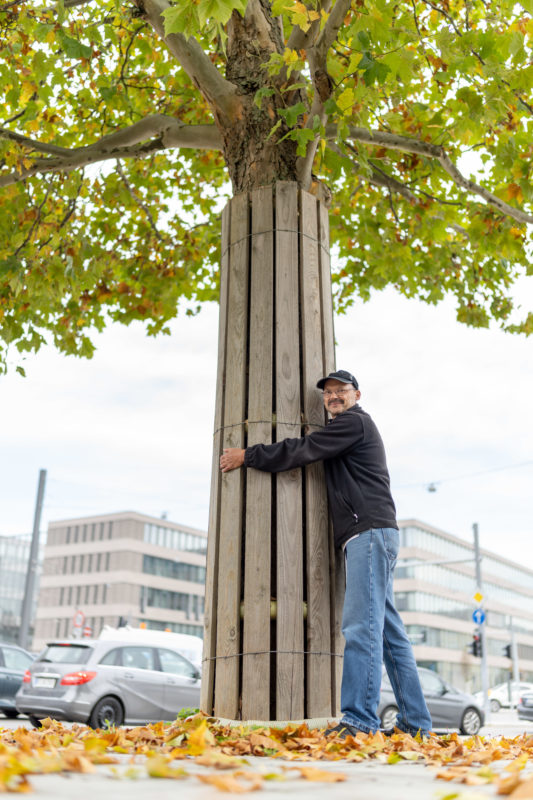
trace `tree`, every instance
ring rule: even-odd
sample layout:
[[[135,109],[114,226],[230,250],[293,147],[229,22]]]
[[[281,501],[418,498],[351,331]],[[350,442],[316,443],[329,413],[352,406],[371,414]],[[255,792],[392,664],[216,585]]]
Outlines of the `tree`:
[[[102,328],[107,320],[147,320],[148,333],[162,332],[183,297],[197,304],[217,297],[219,200],[229,194],[228,176],[235,194],[277,180],[295,180],[305,189],[332,195],[332,242],[340,264],[334,276],[337,308],[343,310],[356,293],[367,300],[371,291],[392,284],[401,292],[435,303],[447,293],[456,295],[459,321],[486,327],[492,317],[508,330],[531,333],[533,316],[514,322],[510,288],[517,277],[528,272],[527,223],[532,223],[532,130],[531,1],[412,0],[390,4],[380,0],[273,0],[203,0],[171,4],[164,0],[134,0],[129,4],[87,0],[65,0],[50,8],[25,0],[9,0],[0,6],[3,59],[0,79],[4,104],[0,134],[0,313],[3,348],[11,344],[21,351],[38,349],[49,335],[62,352],[91,356],[90,328]],[[468,176],[475,166],[479,184]]]
[[[202,707],[210,713],[251,718],[333,716],[338,688],[338,621],[332,551],[328,540],[324,489],[318,464],[271,480],[253,470],[220,478],[217,462],[221,447],[301,434],[303,426],[325,423],[313,382],[334,363],[325,204],[331,204],[332,242],[339,263],[334,275],[337,309],[388,285],[433,303],[452,292],[460,321],[481,327],[494,318],[508,331],[531,333],[533,314],[515,322],[511,294],[514,280],[529,272],[527,224],[532,222],[531,143],[531,6],[503,0],[334,0],[193,0],[133,0],[130,6],[103,0],[63,0],[51,9],[23,0],[0,0],[0,27],[5,57],[0,74],[7,105],[0,131],[0,232],[0,312],[4,349],[37,350],[49,335],[62,352],[91,356],[90,332],[111,320],[145,319],[148,333],[162,332],[183,297],[194,307],[218,296],[220,199],[235,193],[222,215],[221,332],[207,575],[206,649]],[[271,591],[277,594],[275,635],[270,625]]]

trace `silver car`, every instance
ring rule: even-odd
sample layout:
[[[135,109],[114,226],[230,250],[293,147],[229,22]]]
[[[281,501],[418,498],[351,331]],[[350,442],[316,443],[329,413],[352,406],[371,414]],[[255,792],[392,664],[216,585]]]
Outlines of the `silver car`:
[[[162,720],[173,720],[182,708],[198,708],[200,696],[200,672],[174,648],[109,640],[88,640],[59,640],[50,642],[26,671],[15,701],[18,712],[27,714],[32,724],[38,726],[40,719],[48,716],[56,719],[85,723],[96,729],[124,723],[137,724]]]
[[[474,735],[478,733],[484,722],[484,712],[472,695],[462,692],[446,683],[434,671],[423,668],[418,668],[419,675],[423,692],[432,720],[432,729],[437,730],[452,728],[458,728],[463,734]],[[382,680],[380,703],[378,707],[378,714],[383,728],[390,728],[394,726],[398,709],[391,685],[385,673]]]

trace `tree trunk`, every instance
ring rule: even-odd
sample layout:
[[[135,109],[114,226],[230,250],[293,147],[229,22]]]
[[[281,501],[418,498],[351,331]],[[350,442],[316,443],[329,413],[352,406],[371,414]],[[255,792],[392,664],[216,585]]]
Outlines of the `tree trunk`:
[[[345,565],[335,564],[322,463],[274,475],[251,469],[220,473],[218,463],[223,447],[238,447],[296,437],[325,423],[325,414],[315,381],[335,368],[327,211],[316,198],[291,182],[280,182],[234,197],[223,212],[218,372],[207,566],[202,711],[224,718],[254,720],[286,720],[337,715],[342,655],[340,620]]]

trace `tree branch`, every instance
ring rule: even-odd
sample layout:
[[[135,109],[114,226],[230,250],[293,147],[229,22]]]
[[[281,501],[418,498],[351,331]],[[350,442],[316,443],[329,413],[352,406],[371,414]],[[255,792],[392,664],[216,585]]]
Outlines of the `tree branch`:
[[[7,129],[3,127],[0,127],[0,139],[7,139],[15,142],[20,145],[29,149],[51,155],[64,155],[72,152],[67,148],[63,148],[52,144],[42,143],[39,142]]]
[[[407,137],[383,131],[373,131],[352,126],[349,129],[349,138],[372,146],[413,153],[436,160],[457,185],[473,194],[480,196],[490,205],[506,216],[510,217],[522,224],[533,223],[533,215],[527,213],[510,205],[478,184],[462,175],[456,166],[450,159],[443,147]],[[328,138],[334,138],[336,134],[336,126],[328,126],[327,132]]]
[[[121,164],[120,159],[117,159],[117,170],[128,192],[134,200],[144,212],[148,220],[150,225],[154,232],[157,239],[161,242],[164,242],[163,238],[156,225],[150,210],[128,181]]]
[[[237,87],[221,75],[197,41],[191,36],[188,40],[181,34],[173,34],[165,35],[163,12],[171,6],[166,0],[134,0],[152,27],[165,43],[170,51],[212,107],[216,114],[223,116],[231,123],[239,113],[242,104],[237,94]]]
[[[304,32],[298,25],[294,26],[289,36],[286,47],[293,50],[298,50],[306,49],[314,44],[320,31],[321,18],[312,22],[308,30]],[[320,15],[323,10],[326,14],[330,12],[332,0],[325,0],[318,4],[317,11]],[[315,10],[312,6],[309,10]]]
[[[329,49],[337,38],[339,31],[343,24],[346,15],[351,7],[351,0],[336,0],[336,1],[324,27],[317,40],[315,47],[318,65],[325,69],[327,53]]]
[[[222,145],[219,132],[214,125],[204,125],[188,126],[172,118],[161,115],[152,115],[126,129],[113,133],[90,145],[70,150],[61,149],[61,154],[47,159],[36,159],[31,167],[8,174],[0,175],[0,187],[14,184],[34,175],[52,172],[68,172],[86,165],[112,159],[122,158],[143,157],[153,152],[173,148],[185,148],[219,150]],[[35,149],[39,143],[26,140],[33,143]]]

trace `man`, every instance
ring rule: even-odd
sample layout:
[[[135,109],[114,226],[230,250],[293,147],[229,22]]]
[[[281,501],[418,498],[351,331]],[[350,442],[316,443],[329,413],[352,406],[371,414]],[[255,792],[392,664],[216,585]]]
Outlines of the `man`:
[[[243,466],[274,472],[300,467],[318,460],[324,461],[330,513],[333,521],[335,545],[344,551],[346,563],[346,586],[342,627],[345,643],[341,698],[342,717],[339,725],[326,731],[345,737],[359,732],[375,732],[380,726],[377,710],[384,662],[398,705],[397,727],[406,733],[427,735],[431,726],[431,720],[423,695],[411,646],[400,617],[394,606],[393,589],[393,573],[399,549],[399,534],[382,439],[372,419],[358,404],[361,395],[357,381],[351,373],[339,369],[318,381],[317,388],[323,390],[324,404],[331,417],[327,427],[301,438],[286,439],[270,445],[255,445],[244,450],[237,448],[225,449],[219,463],[223,472]]]

